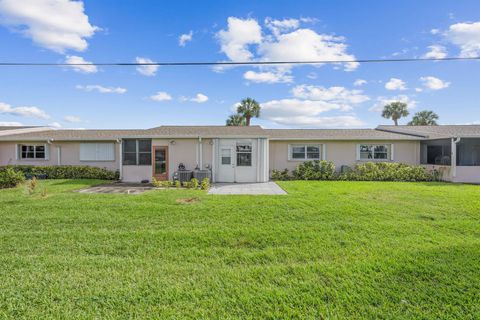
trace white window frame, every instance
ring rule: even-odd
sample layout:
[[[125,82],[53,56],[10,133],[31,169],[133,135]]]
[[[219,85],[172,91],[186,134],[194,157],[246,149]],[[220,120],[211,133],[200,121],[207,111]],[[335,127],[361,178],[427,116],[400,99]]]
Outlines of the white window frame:
[[[95,143],[87,142],[85,143],[80,143],[80,151],[79,160],[83,162],[110,162],[115,161],[115,144],[110,142],[105,142]],[[86,148],[90,148],[94,149],[88,151],[93,151],[93,157],[88,157]],[[104,158],[101,156],[106,153],[105,150],[101,150],[104,148],[109,148],[109,154]]]
[[[288,147],[288,160],[291,161],[302,161],[302,162],[306,161],[323,160],[324,149],[324,145],[322,144],[289,144]],[[317,147],[319,150],[319,157],[317,158],[308,158],[307,155],[308,154],[307,149],[309,147]],[[293,148],[295,147],[304,147],[304,157],[302,158],[293,158]]]
[[[357,161],[370,162],[384,162],[393,161],[394,159],[394,144],[386,143],[359,143],[361,144],[357,144],[356,151],[356,159]],[[375,159],[375,153],[374,149],[379,146],[383,146],[387,147],[388,153],[387,158],[383,159]],[[368,159],[361,158],[361,151],[360,153],[361,146],[368,146],[372,147],[372,158],[366,158]]]
[[[252,142],[243,142],[237,141],[235,148],[235,162],[237,167],[252,167],[253,165],[253,146]],[[239,154],[250,154],[250,164],[248,165],[239,164],[238,157]],[[238,148],[240,146],[250,146],[250,150],[244,151],[246,150],[243,150],[239,151]]]
[[[22,143],[24,144],[18,144],[17,147],[17,156],[18,160],[23,161],[48,161],[49,159],[49,145],[47,144],[28,144]],[[34,147],[34,158],[24,158],[22,154],[23,154],[22,149],[23,146],[28,147]],[[42,158],[37,158],[36,155],[37,153],[36,148],[40,146],[45,148],[44,149],[44,157]]]

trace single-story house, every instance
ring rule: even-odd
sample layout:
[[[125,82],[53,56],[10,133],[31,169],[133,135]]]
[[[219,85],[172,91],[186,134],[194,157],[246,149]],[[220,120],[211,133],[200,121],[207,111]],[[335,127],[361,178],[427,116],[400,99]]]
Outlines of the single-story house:
[[[299,163],[309,160],[322,160],[333,161],[338,169],[367,161],[377,161],[398,162],[416,165],[424,165],[430,169],[438,169],[447,181],[480,183],[480,125],[400,126],[381,125],[374,129],[265,129],[259,126],[240,127],[216,126],[162,126],[149,129],[127,130],[59,130],[35,127],[0,127],[0,165],[86,165],[118,170],[123,181],[134,182],[149,180],[153,176],[159,179],[171,179],[181,162],[188,169],[211,169],[213,182],[267,182],[272,170],[294,169]]]

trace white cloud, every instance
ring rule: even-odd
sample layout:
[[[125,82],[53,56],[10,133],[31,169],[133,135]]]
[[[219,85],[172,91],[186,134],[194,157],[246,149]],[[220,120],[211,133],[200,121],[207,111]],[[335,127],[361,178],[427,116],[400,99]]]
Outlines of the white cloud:
[[[269,17],[267,17],[264,22],[265,26],[272,31],[273,34],[277,36],[281,33],[289,31],[293,29],[298,29],[300,25],[300,21],[297,19],[290,19],[276,20]]]
[[[49,119],[50,117],[46,112],[39,108],[34,106],[28,106],[12,107],[11,105],[4,103],[0,103],[0,113],[24,117],[29,117],[43,119]]]
[[[417,88],[419,87],[415,88],[415,91],[417,92],[421,92],[424,90],[421,88]]]
[[[57,128],[56,129],[63,127],[62,126],[59,122],[51,122],[53,123],[49,123],[48,126],[53,128]]]
[[[352,105],[353,106],[367,101],[371,99],[360,90],[349,90],[343,87],[333,87],[327,88],[319,86],[305,85],[300,85],[292,88],[292,93],[294,97],[308,100],[329,102],[335,104],[337,109],[340,109],[345,111],[352,109]]]
[[[461,49],[460,57],[474,57],[480,55],[480,22],[476,22],[472,23],[458,23],[451,25],[445,33],[446,39]]]
[[[392,78],[385,84],[385,88],[388,90],[406,90],[406,84],[403,80],[396,78]]]
[[[171,95],[166,92],[159,91],[154,95],[150,96],[150,98],[151,100],[159,102],[164,101],[168,101],[172,100],[172,99]]]
[[[87,61],[83,58],[78,56],[67,56],[65,62],[65,63],[70,64],[80,64],[78,65],[73,65],[68,67],[70,67],[77,72],[89,74],[87,73],[96,73],[98,70],[96,66],[92,64],[92,62]]]
[[[197,93],[195,97],[189,99],[189,101],[195,102],[198,103],[204,103],[208,101],[209,100],[208,96],[205,95],[201,93]]]
[[[433,29],[431,29],[430,33],[433,35],[435,35],[440,33],[440,30],[435,28]]]
[[[10,27],[14,30],[33,40],[37,44],[47,49],[62,53],[68,50],[84,51],[88,46],[86,39],[94,35],[99,28],[90,24],[88,16],[84,12],[84,6],[82,1],[58,0],[2,0],[0,3],[0,23]]]
[[[185,47],[186,43],[192,41],[193,37],[193,31],[191,31],[187,34],[184,34],[180,35],[179,40],[179,46],[184,47]]]
[[[417,103],[418,102],[405,95],[397,95],[399,96],[389,97],[384,97],[382,96],[377,98],[376,102],[370,109],[369,107],[369,111],[376,112],[380,112],[383,110],[384,106],[393,102],[402,102],[407,104],[408,109],[412,109],[416,107]]]
[[[363,79],[358,79],[352,84],[355,86],[362,86],[368,83],[367,82],[367,81]]]
[[[227,30],[222,30],[217,33],[217,38],[219,39],[221,46],[221,50],[231,61],[248,61],[254,56],[249,50],[248,46],[252,44],[259,44],[262,39],[262,35],[261,28],[257,21],[253,19],[241,19],[234,17],[228,17],[228,26]]]
[[[341,108],[339,105],[323,101],[318,101],[294,99],[282,99],[280,100],[272,100],[261,104],[262,107],[261,118],[267,120],[274,122],[278,124],[300,127],[341,127],[358,126],[363,124],[362,121],[352,116],[339,116],[327,117],[321,116],[321,114],[328,111],[337,110]]]
[[[258,50],[261,60],[268,61],[311,61],[328,60],[332,61],[345,60],[355,60],[354,56],[346,53],[347,47],[344,38],[325,34],[319,34],[310,29],[298,29],[292,32],[281,34],[274,38],[267,39],[260,44]],[[356,62],[343,63],[345,71],[354,71],[360,64]]]
[[[65,116],[64,119],[66,122],[73,123],[78,123],[82,121],[80,117],[71,115],[69,116]]]
[[[429,50],[429,51],[422,56],[425,58],[432,59],[430,58],[437,59],[442,59],[446,57],[447,57],[447,51],[445,47],[440,45],[430,45],[432,46],[428,46]]]
[[[426,77],[421,77],[420,80],[427,89],[434,90],[441,90],[446,88],[450,86],[450,82],[446,82],[438,78],[432,76],[428,76]]]
[[[355,60],[355,56],[347,53],[347,46],[343,37],[318,33],[311,29],[305,28],[300,28],[301,23],[310,23],[312,19],[291,19],[275,20],[271,18],[266,18],[264,31],[257,21],[253,19],[241,19],[234,17],[228,17],[228,29],[219,31],[216,36],[220,43],[222,52],[232,61],[308,61],[331,60]],[[281,66],[272,66],[267,70],[271,73],[266,75],[265,66],[261,71],[263,78],[273,78],[273,74],[286,73],[292,69],[294,65],[283,65]],[[360,64],[356,62],[340,63],[346,71],[354,71]],[[217,71],[225,70],[226,66],[213,69]],[[262,81],[269,83],[274,83],[277,81]],[[318,68],[321,64],[312,64]],[[253,77],[253,73],[248,74]]]
[[[0,126],[23,126],[23,124],[19,122],[9,122],[1,121],[0,124]]]
[[[79,90],[82,90],[88,92],[96,91],[100,93],[109,93],[124,94],[127,90],[126,88],[116,87],[106,87],[99,85],[78,85],[75,87]]]
[[[141,65],[136,67],[136,70],[141,74],[147,76],[155,76],[157,71],[158,71],[159,66],[157,65]],[[144,63],[148,64],[149,63],[153,63],[152,59],[141,57],[136,57],[136,63]]]
[[[277,70],[276,72],[269,71],[265,72],[259,72],[251,71],[252,70],[245,72],[243,76],[246,80],[257,83],[289,83],[293,81],[293,77],[290,75]]]
[[[317,73],[313,72],[311,72],[307,74],[307,78],[314,80],[312,79],[317,79],[318,76]]]

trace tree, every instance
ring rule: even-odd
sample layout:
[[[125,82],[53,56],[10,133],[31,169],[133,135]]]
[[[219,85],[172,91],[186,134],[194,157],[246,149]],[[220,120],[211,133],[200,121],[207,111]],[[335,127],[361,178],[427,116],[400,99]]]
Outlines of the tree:
[[[230,116],[229,117],[226,121],[226,125],[229,126],[245,126],[246,124],[245,118],[240,114],[234,114]]]
[[[413,120],[408,123],[408,125],[413,126],[433,126],[438,125],[436,121],[437,119],[438,121],[439,117],[435,112],[427,110],[424,111],[416,112],[412,119]]]
[[[402,102],[392,102],[392,103],[385,105],[382,113],[382,117],[393,120],[395,124],[395,126],[398,126],[398,119],[405,117],[409,115],[409,112],[407,108],[407,104]]]
[[[261,107],[257,101],[251,98],[246,98],[241,101],[240,104],[237,108],[237,113],[245,118],[246,124],[247,127],[248,125],[249,127],[251,118],[256,117],[257,119],[260,115],[260,111]]]

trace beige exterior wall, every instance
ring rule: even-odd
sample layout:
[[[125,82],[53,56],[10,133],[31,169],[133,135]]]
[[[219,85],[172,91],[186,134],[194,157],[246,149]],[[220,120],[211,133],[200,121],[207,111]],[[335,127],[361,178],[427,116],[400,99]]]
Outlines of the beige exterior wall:
[[[362,161],[357,161],[357,145],[362,143],[379,144],[394,144],[394,158],[393,162],[398,162],[410,164],[420,164],[420,143],[417,141],[321,141],[317,140],[303,141],[280,141],[270,140],[269,151],[269,160],[270,170],[274,169],[279,170],[287,169],[291,171],[304,161],[292,160],[288,160],[288,144],[320,144],[325,145],[322,151],[325,150],[324,158],[328,161],[333,161],[338,171],[342,165],[354,166],[354,164],[364,162]]]
[[[168,146],[168,161],[169,159],[168,171],[169,179],[173,179],[173,173],[177,170],[180,163],[183,163],[188,170],[193,170],[198,164],[200,167],[200,158],[199,143],[198,139],[152,139],[152,146]],[[206,169],[206,165],[212,165],[212,144],[211,146],[212,139],[202,139],[201,145],[202,145],[202,169]]]
[[[152,177],[152,166],[150,165],[139,165],[141,166],[133,165],[122,166],[122,180],[123,182],[127,182],[138,183],[144,180],[146,180],[150,181]]]
[[[480,166],[457,166],[456,169],[456,175],[452,180],[453,182],[474,183],[480,183]]]
[[[115,161],[80,161],[80,142],[54,142],[49,145],[49,160],[28,160],[16,159],[16,144],[30,144],[41,145],[46,144],[41,142],[0,142],[0,165],[78,165],[84,165],[105,168],[111,170],[119,170],[119,144],[115,143]],[[60,163],[58,156],[58,148],[60,148]]]

